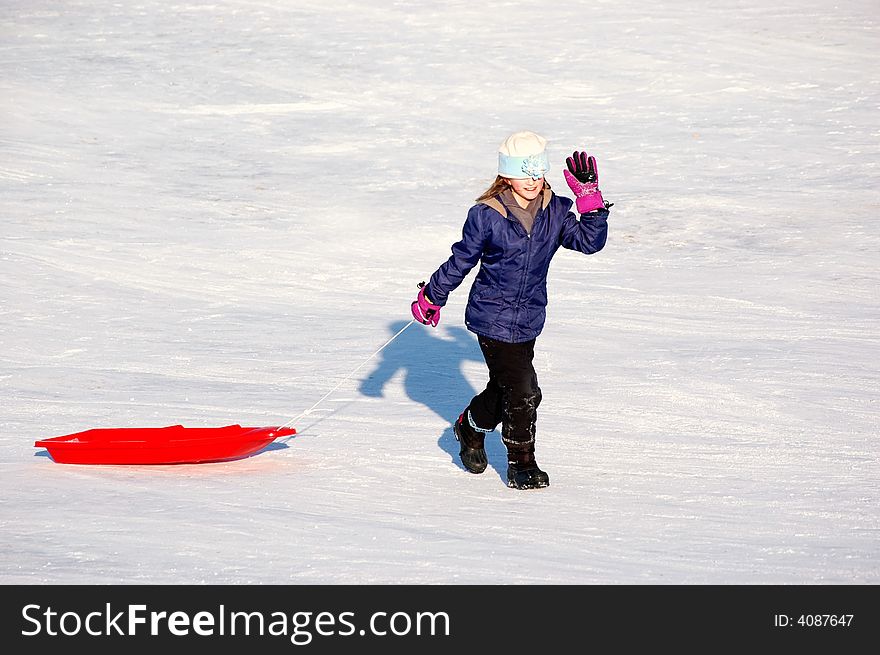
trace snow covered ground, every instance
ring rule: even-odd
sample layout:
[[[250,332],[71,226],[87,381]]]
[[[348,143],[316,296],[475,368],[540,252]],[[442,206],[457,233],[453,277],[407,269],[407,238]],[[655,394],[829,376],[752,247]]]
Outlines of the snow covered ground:
[[[281,583],[880,584],[880,468],[878,464],[880,98],[878,8],[875,0],[692,2],[341,2],[237,0],[210,2],[5,0],[0,11],[0,583]],[[462,327],[468,281],[450,300],[437,330],[414,324],[295,426],[299,433],[246,460],[217,464],[147,467],[57,465],[33,441],[97,427],[280,425],[307,409],[406,324],[416,288],[448,255],[469,206],[494,177],[497,146],[508,132],[533,129],[550,139],[553,189],[570,196],[561,174],[565,155],[584,147],[598,158],[604,197],[614,202],[608,247],[591,258],[561,250],[551,267],[548,325],[538,341],[536,363],[544,398],[539,414],[538,458],[553,482],[547,490],[520,493],[504,486],[505,451],[491,434],[488,472],[476,477],[461,469],[450,424],[487,378],[475,338]]]

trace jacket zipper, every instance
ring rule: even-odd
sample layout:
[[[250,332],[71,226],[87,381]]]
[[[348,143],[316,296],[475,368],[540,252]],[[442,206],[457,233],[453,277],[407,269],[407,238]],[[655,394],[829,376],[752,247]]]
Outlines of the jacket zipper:
[[[513,324],[511,327],[511,339],[515,338],[514,333],[518,324],[518,318],[529,269],[531,254],[531,234],[520,224],[518,220],[514,219],[518,227],[524,232],[527,239],[527,247],[525,267],[522,274],[522,278],[520,287],[516,301],[515,311]],[[539,209],[532,227],[533,233],[539,216],[543,211]]]

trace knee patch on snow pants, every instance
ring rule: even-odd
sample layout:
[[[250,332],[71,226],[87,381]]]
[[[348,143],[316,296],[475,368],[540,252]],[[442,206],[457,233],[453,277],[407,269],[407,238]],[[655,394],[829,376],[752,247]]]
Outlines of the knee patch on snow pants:
[[[479,336],[479,343],[489,370],[489,381],[485,390],[472,399],[470,409],[475,422],[481,427],[490,430],[502,422],[502,439],[507,445],[534,444],[537,410],[542,398],[533,364],[535,340],[512,344]]]

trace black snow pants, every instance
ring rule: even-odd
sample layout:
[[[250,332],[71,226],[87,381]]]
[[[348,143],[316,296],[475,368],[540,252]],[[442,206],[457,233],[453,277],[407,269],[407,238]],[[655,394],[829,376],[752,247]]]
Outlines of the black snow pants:
[[[535,339],[520,343],[508,343],[480,336],[478,341],[489,370],[489,381],[485,389],[471,400],[469,407],[472,418],[478,429],[491,432],[501,423],[503,440],[511,457],[528,459],[534,452],[537,409],[542,397],[533,363]]]

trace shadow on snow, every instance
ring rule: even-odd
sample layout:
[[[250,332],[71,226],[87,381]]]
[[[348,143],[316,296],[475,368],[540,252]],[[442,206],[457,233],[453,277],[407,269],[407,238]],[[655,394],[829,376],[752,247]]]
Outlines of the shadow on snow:
[[[459,445],[454,436],[452,425],[477,392],[464,376],[462,369],[465,362],[484,362],[475,336],[462,327],[451,327],[446,329],[447,338],[441,337],[434,328],[415,324],[380,353],[381,358],[373,370],[360,384],[359,390],[364,396],[380,398],[388,381],[402,370],[404,391],[410,399],[425,406],[439,416],[448,426],[438,438],[438,446],[448,454],[453,462],[463,470],[459,457]],[[506,451],[497,438],[493,440],[491,432],[487,437],[486,448],[490,464],[501,474],[506,468]],[[389,325],[389,333],[393,335],[405,327],[407,321],[395,321]],[[413,431],[418,434],[421,426],[415,425]]]

